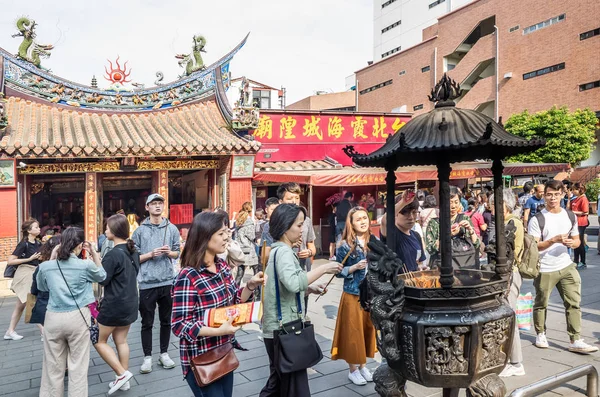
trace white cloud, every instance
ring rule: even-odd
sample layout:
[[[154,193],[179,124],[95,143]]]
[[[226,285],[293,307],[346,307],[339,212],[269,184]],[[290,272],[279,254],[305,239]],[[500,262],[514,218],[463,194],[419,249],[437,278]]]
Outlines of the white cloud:
[[[286,86],[288,104],[312,94],[316,90],[343,90],[345,77],[365,65],[372,55],[372,0],[306,0],[301,2],[285,0],[232,0],[210,1],[156,0],[54,1],[31,0],[4,4],[0,19],[0,47],[15,54],[22,38],[10,38],[17,31],[15,23],[19,16],[28,16],[37,21],[37,41],[43,44],[56,44],[51,57],[42,61],[42,65],[51,69],[55,75],[88,85],[95,74],[100,85],[104,84],[104,66],[119,55],[132,68],[131,79],[153,86],[156,71],[161,70],[165,75],[165,82],[174,80],[184,71],[177,64],[174,54],[190,52],[193,35],[199,33],[207,38],[205,63],[210,64],[231,50],[250,31],[249,41],[233,60],[231,70],[234,77],[245,75],[250,78],[277,87]]]

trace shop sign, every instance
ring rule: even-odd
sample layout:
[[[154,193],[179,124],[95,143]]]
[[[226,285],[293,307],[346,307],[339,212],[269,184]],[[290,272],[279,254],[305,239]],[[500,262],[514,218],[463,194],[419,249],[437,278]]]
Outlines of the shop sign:
[[[259,141],[264,143],[384,143],[389,136],[394,134],[403,127],[410,118],[405,116],[383,116],[328,114],[293,114],[261,112],[257,129],[252,131],[252,135]]]

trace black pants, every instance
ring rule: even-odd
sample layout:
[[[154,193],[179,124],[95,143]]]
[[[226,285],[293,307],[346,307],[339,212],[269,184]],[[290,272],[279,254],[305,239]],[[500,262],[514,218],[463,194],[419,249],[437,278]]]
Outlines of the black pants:
[[[264,338],[264,342],[269,359],[270,375],[265,386],[260,393],[259,397],[310,397],[310,390],[308,380],[308,375],[306,370],[285,374],[279,374],[274,367],[274,344],[273,339]]]
[[[144,290],[140,290],[139,305],[139,309],[142,320],[141,333],[142,344],[144,356],[152,356],[152,332],[154,323],[156,306],[158,304],[160,327],[160,350],[161,354],[167,352],[170,340],[171,326],[172,296],[171,298],[171,285],[159,287]]]
[[[586,258],[585,243],[584,234],[587,227],[588,226],[578,226],[579,236],[580,240],[580,244],[579,247],[574,249],[574,262],[577,264],[581,263],[586,264]]]

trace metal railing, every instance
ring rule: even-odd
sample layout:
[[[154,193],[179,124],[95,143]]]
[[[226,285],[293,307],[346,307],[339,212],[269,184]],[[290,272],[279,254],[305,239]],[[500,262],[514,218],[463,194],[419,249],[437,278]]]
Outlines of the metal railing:
[[[509,397],[525,397],[538,395],[547,390],[554,389],[569,381],[585,376],[587,377],[587,390],[586,395],[589,397],[598,397],[598,372],[596,368],[590,364],[579,366],[566,371],[541,380],[532,384],[514,390]]]

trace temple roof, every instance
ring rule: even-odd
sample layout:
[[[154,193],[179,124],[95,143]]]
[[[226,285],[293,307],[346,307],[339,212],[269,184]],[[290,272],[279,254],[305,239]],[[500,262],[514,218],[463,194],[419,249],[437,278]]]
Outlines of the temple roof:
[[[150,112],[120,112],[116,113],[73,110],[60,106],[25,100],[11,96],[6,104],[6,113],[9,125],[3,133],[0,143],[0,157],[106,157],[112,158],[132,155],[139,156],[165,156],[222,155],[242,153],[253,153],[259,149],[260,143],[239,138],[228,129],[227,124],[214,99],[164,110],[157,110]]]

